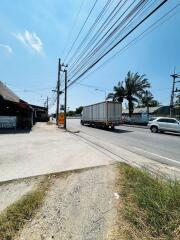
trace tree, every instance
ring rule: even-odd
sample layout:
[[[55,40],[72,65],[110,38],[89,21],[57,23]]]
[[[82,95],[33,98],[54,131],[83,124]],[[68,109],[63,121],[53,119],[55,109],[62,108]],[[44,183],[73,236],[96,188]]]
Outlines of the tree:
[[[129,117],[131,117],[134,109],[134,102],[138,102],[138,98],[139,100],[145,92],[147,88],[150,88],[150,83],[149,83],[147,78],[145,78],[145,75],[139,75],[139,73],[131,73],[131,71],[129,71],[125,79],[125,94],[127,101],[128,99]]]
[[[114,101],[118,101],[116,102],[122,103],[124,99],[125,95],[125,91],[123,86],[123,82],[118,82],[118,85],[116,86],[114,86],[114,93],[109,93],[106,99],[112,99]]]
[[[176,107],[180,108],[180,94],[176,96],[177,100],[176,98],[175,105]]]
[[[129,117],[131,117],[134,109],[135,102],[138,103],[139,101],[139,100],[146,91],[146,89],[150,87],[150,82],[149,84],[148,79],[145,78],[145,75],[140,75],[137,73],[132,73],[129,71],[126,76],[124,84],[123,84],[122,80],[120,83],[119,81],[117,86],[114,86],[114,92],[108,94],[107,99],[111,99],[114,101],[116,101],[122,103],[125,97],[128,101],[129,115]]]
[[[160,106],[160,102],[158,102],[158,101],[154,99],[154,97],[151,92],[146,90],[147,91],[143,94],[142,95],[140,99],[139,106],[140,107],[149,107],[147,106],[152,107],[156,107]]]
[[[162,104],[160,102],[154,99],[150,102],[150,107],[158,107]]]
[[[76,109],[75,113],[77,114],[81,114],[81,113],[83,109],[83,107],[81,106],[77,108]]]

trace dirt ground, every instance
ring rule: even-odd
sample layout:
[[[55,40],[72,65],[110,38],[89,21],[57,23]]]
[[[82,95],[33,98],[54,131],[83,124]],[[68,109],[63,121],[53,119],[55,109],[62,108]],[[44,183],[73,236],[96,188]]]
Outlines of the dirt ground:
[[[103,240],[108,239],[108,234],[112,229],[116,222],[116,216],[117,212],[116,208],[116,204],[119,200],[114,192],[115,188],[116,170],[113,165],[107,166],[91,168],[85,170],[72,173],[54,178],[53,182],[47,194],[42,207],[41,207],[33,220],[29,222],[22,230],[16,240],[38,240],[42,239],[47,240],[53,239],[62,240]]]

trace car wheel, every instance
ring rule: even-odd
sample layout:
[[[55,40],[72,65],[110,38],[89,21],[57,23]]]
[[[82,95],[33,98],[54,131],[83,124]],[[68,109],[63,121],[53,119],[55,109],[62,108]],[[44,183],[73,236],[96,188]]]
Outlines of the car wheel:
[[[153,133],[157,133],[158,132],[158,128],[156,126],[152,126],[151,129],[152,134]]]

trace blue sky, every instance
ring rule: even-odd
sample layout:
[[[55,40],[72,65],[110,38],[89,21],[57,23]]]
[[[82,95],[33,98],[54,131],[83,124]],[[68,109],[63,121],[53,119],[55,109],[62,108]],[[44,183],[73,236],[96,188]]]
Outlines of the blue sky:
[[[63,58],[70,47],[85,19],[94,1],[90,0],[84,0],[79,17],[77,19],[77,13],[81,5],[83,0],[26,0],[1,0],[0,15],[0,80],[4,82],[21,98],[33,104],[43,104],[47,96],[51,97],[53,88],[55,87],[57,78],[57,65],[59,57]],[[80,105],[85,105],[104,100],[105,91],[108,93],[119,80],[123,80],[128,70],[142,74],[146,74],[152,86],[151,90],[155,98],[163,104],[169,104],[172,81],[170,75],[176,65],[177,72],[180,72],[180,6],[167,21],[156,29],[145,36],[135,44],[122,53],[111,60],[101,68],[90,75],[80,83],[95,86],[94,88],[77,85],[73,86],[68,92],[68,106],[71,110]],[[157,19],[177,4],[180,3],[180,0],[170,0],[164,6],[143,25],[139,28],[111,54],[107,57],[109,57],[115,53]],[[106,1],[104,0],[99,0],[97,5],[82,34],[78,42],[82,39],[84,35]],[[54,111],[55,107],[51,107],[51,112]],[[96,88],[101,91],[95,90]]]

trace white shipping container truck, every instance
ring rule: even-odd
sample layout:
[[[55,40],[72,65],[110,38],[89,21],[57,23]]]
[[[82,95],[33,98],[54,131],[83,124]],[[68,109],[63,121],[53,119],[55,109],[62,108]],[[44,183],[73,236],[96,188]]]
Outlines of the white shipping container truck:
[[[81,120],[81,124],[83,125],[87,124],[88,125],[96,126],[109,127],[114,128],[114,126],[117,126],[121,124],[122,122],[122,104],[121,104],[117,102],[116,102],[107,101],[103,102],[87,106],[83,107],[82,117]]]

